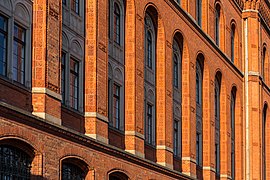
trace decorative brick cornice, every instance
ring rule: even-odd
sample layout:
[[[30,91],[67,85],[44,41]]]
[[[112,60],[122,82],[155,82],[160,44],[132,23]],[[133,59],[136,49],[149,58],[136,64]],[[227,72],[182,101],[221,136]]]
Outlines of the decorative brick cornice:
[[[270,25],[270,3],[267,1],[263,1],[265,0],[261,1],[259,9],[259,12],[265,23],[268,27],[269,29]]]
[[[127,161],[163,174],[171,177],[177,179],[190,180],[195,179],[184,174],[158,164],[145,159],[137,155],[137,156],[115,147],[108,144],[103,143],[85,135],[60,125],[55,124],[33,115],[29,112],[5,103],[0,101],[0,112],[1,116],[15,122],[24,124],[45,132],[60,138],[66,139],[73,142],[92,149],[102,152],[120,159],[126,160]]]
[[[244,3],[243,0],[234,0],[234,1],[241,9],[242,11],[244,7]]]
[[[243,6],[244,4],[243,9],[246,10],[250,10],[248,9],[254,10],[258,10],[259,9],[260,1],[262,0],[243,0]],[[235,1],[239,1],[241,0],[237,0]]]

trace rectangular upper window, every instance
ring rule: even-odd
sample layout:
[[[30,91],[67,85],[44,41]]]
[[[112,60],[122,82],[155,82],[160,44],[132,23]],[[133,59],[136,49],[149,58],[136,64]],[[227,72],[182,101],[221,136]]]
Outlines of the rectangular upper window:
[[[6,76],[7,72],[6,74],[7,68],[7,19],[4,17],[0,15],[0,75],[2,75]]]
[[[116,129],[120,129],[120,86],[119,86],[116,84],[114,84],[113,87],[113,127],[118,128]]]
[[[13,76],[13,80],[14,80],[22,84],[25,84],[25,29],[15,24],[14,27],[14,32],[13,51],[13,71],[12,69]]]
[[[74,108],[74,109],[78,110],[78,105],[79,99],[78,101],[79,93],[79,62],[76,60],[72,58],[70,58],[70,90],[70,107]]]
[[[71,10],[75,12],[75,13],[79,15],[79,0],[71,0]]]

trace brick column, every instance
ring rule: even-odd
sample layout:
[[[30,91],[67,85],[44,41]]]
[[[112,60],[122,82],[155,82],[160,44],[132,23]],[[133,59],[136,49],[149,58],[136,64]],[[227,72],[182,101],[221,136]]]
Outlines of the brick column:
[[[196,96],[195,98],[196,82],[194,78],[196,76],[196,57],[191,58],[188,50],[187,45],[184,40],[184,45],[182,59],[182,116],[182,172],[196,179]]]
[[[157,47],[156,76],[156,149],[157,163],[167,167],[173,169],[173,145],[172,141],[173,137],[172,138],[173,133],[172,106],[173,102],[172,101],[172,93],[173,95],[172,88],[172,43],[166,43],[164,28],[163,23],[159,16],[158,21]]]
[[[144,41],[143,33],[135,33],[138,32],[144,32],[144,18],[135,12],[135,5],[133,0],[127,0],[126,3],[126,41],[125,52],[126,50],[125,59],[125,110],[125,149],[126,151],[144,158],[144,115],[143,107],[144,97],[144,80],[143,76],[144,68],[144,51],[142,47],[144,47]]]
[[[107,74],[108,65],[107,48],[108,43],[107,40],[108,32],[107,28],[108,20],[107,13],[108,1],[87,0],[85,6],[86,6],[85,23],[86,31],[85,40],[85,91],[84,89],[85,97],[84,101],[85,105],[85,134],[93,138],[108,144],[108,121],[107,102],[108,98],[107,87],[107,81],[108,83]]]
[[[261,99],[261,85],[259,77],[261,70],[261,59],[260,50],[262,49],[260,41],[260,33],[257,33],[261,30],[260,27],[260,19],[257,11],[253,5],[255,5],[255,1],[247,2],[245,5],[246,10],[243,14],[244,24],[244,40],[245,54],[244,58],[245,68],[245,92],[245,105],[246,109],[245,120],[245,160],[245,179],[262,179],[262,160],[261,162],[262,153],[261,155],[262,149],[261,141],[262,127],[262,117],[261,113],[263,109]]]
[[[61,124],[61,106],[60,83],[60,67],[61,47],[62,25],[61,10],[62,12],[61,1],[45,0],[41,0],[39,1],[35,1],[33,5],[33,45],[32,68],[32,96],[33,114],[54,123]]]
[[[203,175],[204,179],[215,179],[215,126],[215,118],[214,103],[215,99],[214,88],[215,84],[214,83],[214,79],[210,78],[215,76],[214,72],[210,72],[209,68],[209,64],[204,63],[203,86]]]
[[[231,139],[230,133],[231,135],[230,120],[231,122],[230,115],[231,115],[230,108],[230,90],[227,95],[227,91],[226,86],[225,84],[227,79],[225,79],[226,75],[224,74],[221,81],[220,103],[220,179],[230,179],[230,174],[231,154],[231,141],[230,137]]]

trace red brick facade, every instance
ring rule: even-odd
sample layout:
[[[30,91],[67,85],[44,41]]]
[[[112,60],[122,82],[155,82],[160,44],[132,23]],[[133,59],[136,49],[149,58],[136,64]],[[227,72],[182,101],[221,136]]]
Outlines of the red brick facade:
[[[123,58],[125,62],[123,72],[124,81],[123,104],[121,110],[124,119],[123,130],[119,131],[110,126],[109,85],[108,81],[110,57],[110,0],[79,0],[79,12],[73,12],[68,5],[69,1],[55,0],[39,0],[29,1],[3,0],[0,4],[0,17],[7,19],[8,32],[6,36],[10,38],[7,49],[12,41],[12,24],[19,23],[25,30],[31,41],[25,43],[30,49],[31,55],[26,64],[31,72],[30,85],[18,83],[12,79],[12,63],[7,65],[7,74],[0,74],[0,146],[13,146],[26,152],[31,158],[31,179],[61,179],[63,161],[75,164],[85,172],[85,179],[94,180],[110,179],[114,174],[120,179],[157,179],[270,179],[270,113],[269,109],[270,97],[270,57],[269,53],[270,39],[270,3],[266,0],[201,0],[201,27],[197,23],[197,0],[180,0],[180,4],[173,0],[118,0],[124,3],[124,21]],[[152,147],[146,143],[145,110],[145,36],[145,15],[151,16],[156,34],[155,51],[155,143]],[[80,63],[78,108],[71,108],[71,101],[64,101],[61,92],[61,80],[63,76],[61,68],[61,50]],[[180,109],[181,122],[180,157],[174,156],[174,108],[173,63],[174,39],[180,44],[181,54],[181,98]],[[196,159],[197,114],[198,110],[196,76],[198,63],[202,70],[202,126],[202,163],[200,167]],[[216,140],[216,76],[220,82],[219,118],[220,168],[217,173],[215,156]],[[29,15],[33,24],[28,28],[20,23],[20,17],[25,17],[18,12],[18,18],[8,15],[10,11],[15,11],[22,6]],[[234,136],[232,133],[231,114],[232,92],[235,93]],[[216,10],[216,6],[220,6],[219,19],[219,39],[216,43]],[[234,168],[234,178],[232,172],[232,136],[234,137],[234,151],[235,155]],[[232,60],[232,25],[235,27],[233,53]],[[67,87],[69,94],[64,96],[69,98],[72,91]],[[6,60],[11,61],[12,54]],[[67,71],[65,75],[71,81]],[[7,8],[10,3],[11,10]]]

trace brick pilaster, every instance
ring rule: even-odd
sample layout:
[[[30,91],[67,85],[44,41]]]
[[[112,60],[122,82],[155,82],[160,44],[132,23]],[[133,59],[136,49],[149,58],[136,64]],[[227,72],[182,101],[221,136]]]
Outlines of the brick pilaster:
[[[33,5],[33,45],[32,68],[32,96],[33,114],[52,122],[59,124],[61,124],[61,106],[60,83],[60,68],[61,46],[62,22],[62,12],[61,1],[45,0],[41,0],[39,1],[35,1]]]
[[[85,105],[85,134],[89,136],[105,143],[108,143],[108,123],[107,102],[108,98],[107,87],[107,69],[108,64],[107,51],[107,38],[108,32],[106,24],[108,24],[107,12],[108,2],[106,1],[101,1],[89,0],[85,1],[86,11],[85,20],[86,24],[85,25],[86,29],[85,46],[85,91],[84,89],[85,97],[84,101]],[[96,14],[98,9],[98,15]]]
[[[131,0],[126,0],[126,11],[126,41],[125,52],[126,50],[125,59],[125,74],[126,72],[125,81],[125,149],[126,151],[144,158],[144,115],[143,107],[144,95],[144,81],[143,77],[144,67],[143,61],[144,57],[144,51],[137,45],[139,44],[144,48],[143,33],[135,33],[138,32],[144,32],[144,18],[139,15],[135,13],[135,2]]]

